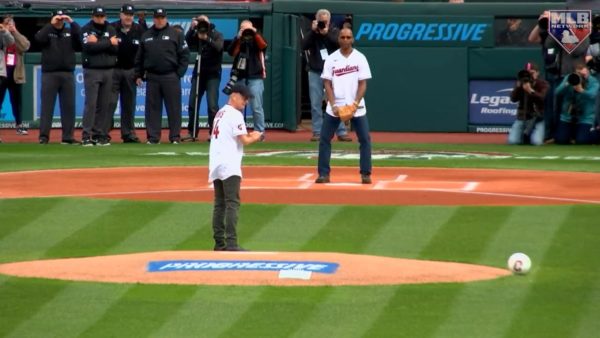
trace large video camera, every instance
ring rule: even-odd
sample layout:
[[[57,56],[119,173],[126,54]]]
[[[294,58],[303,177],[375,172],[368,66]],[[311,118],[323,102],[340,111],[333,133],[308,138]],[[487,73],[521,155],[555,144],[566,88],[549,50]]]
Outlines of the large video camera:
[[[204,34],[209,32],[210,30],[210,23],[203,18],[201,17],[200,17],[192,19],[198,24],[196,24],[195,29],[196,33],[199,33]]]
[[[326,21],[318,21],[317,24],[317,28],[318,30],[322,30],[326,28]]]
[[[530,72],[529,71],[524,69],[524,70],[519,71],[517,74],[517,78],[521,85],[528,83],[533,84],[533,79]]]
[[[576,73],[570,73],[567,78],[567,82],[572,86],[576,86],[580,84],[582,84],[582,86],[585,86],[585,78]]]
[[[241,36],[242,41],[246,42],[249,41],[253,40],[256,34],[254,30],[249,28],[243,30]]]
[[[241,72],[245,71],[247,66],[247,58],[246,54],[240,53],[238,60],[234,67],[232,67],[230,79],[228,81],[222,91],[224,93],[227,95],[231,95],[232,88],[239,79]]]

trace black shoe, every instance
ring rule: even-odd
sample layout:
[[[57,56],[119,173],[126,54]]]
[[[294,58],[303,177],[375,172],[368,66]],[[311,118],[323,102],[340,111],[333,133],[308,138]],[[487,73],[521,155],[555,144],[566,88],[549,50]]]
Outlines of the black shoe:
[[[109,139],[105,138],[98,140],[96,145],[99,146],[110,146],[111,144]]]
[[[146,144],[151,145],[155,145],[160,144],[160,141],[148,140],[147,140]]]
[[[187,135],[181,138],[181,142],[192,142],[196,141],[196,138],[191,135],[192,134],[187,134]]]
[[[91,139],[83,139],[81,144],[82,144],[83,147],[90,147],[95,146],[96,143]]]
[[[370,175],[363,174],[362,176],[361,174],[361,180],[362,184],[371,184],[372,182]]]
[[[324,183],[330,183],[330,177],[328,176],[319,176],[315,181],[315,183],[321,184]]]
[[[78,145],[81,143],[73,139],[63,139],[61,142],[61,144],[66,145]]]
[[[126,137],[124,138],[123,139],[123,143],[140,143],[140,142],[139,138],[135,137]]]
[[[352,142],[352,138],[351,138],[346,134],[344,135],[338,135],[337,137],[338,141],[345,142]]]
[[[39,140],[39,144],[45,145],[48,144],[49,140],[45,138],[40,138]]]

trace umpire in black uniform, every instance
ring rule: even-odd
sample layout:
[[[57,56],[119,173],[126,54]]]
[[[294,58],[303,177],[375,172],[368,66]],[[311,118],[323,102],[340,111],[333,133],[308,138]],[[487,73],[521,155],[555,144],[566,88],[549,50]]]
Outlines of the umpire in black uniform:
[[[145,117],[148,144],[156,144],[160,143],[162,112],[162,106],[164,100],[167,113],[169,129],[169,141],[174,144],[180,143],[181,115],[181,104],[182,94],[180,78],[185,74],[189,61],[189,50],[185,41],[183,33],[179,32],[169,25],[166,17],[167,13],[164,8],[156,8],[153,13],[153,26],[143,34],[141,44],[138,50],[135,61],[135,74],[137,86],[141,85],[144,78],[147,82],[146,88]]]
[[[223,35],[215,29],[215,25],[211,23],[206,15],[201,15],[196,18],[194,18],[185,38],[188,45],[191,50],[196,50],[198,54],[197,61],[195,64],[192,76],[192,84],[189,99],[188,111],[189,115],[188,130],[188,136],[182,140],[192,140],[197,138],[198,134],[198,119],[200,108],[200,103],[203,95],[206,91],[207,97],[207,106],[209,130],[209,140],[212,133],[212,129],[215,116],[219,109],[218,102],[219,92],[219,88],[221,77],[224,40]],[[200,65],[200,71],[198,71],[198,62]]]
[[[134,119],[135,113],[136,85],[134,75],[134,66],[135,58],[141,39],[143,33],[148,29],[145,21],[141,17],[138,24],[133,21],[135,10],[132,5],[126,4],[121,7],[120,20],[110,24],[115,28],[119,44],[117,62],[116,66],[113,72],[112,95],[109,110],[111,116],[108,120],[108,129],[112,128],[113,116],[120,96],[120,111],[121,137],[124,143],[140,143],[135,131]]]
[[[73,137],[75,120],[75,83],[74,72],[76,61],[75,52],[81,51],[81,27],[61,10],[57,10],[52,13],[51,22],[47,24],[35,34],[35,39],[41,48],[42,57],[41,62],[42,72],[41,95],[41,107],[39,144],[48,144],[51,129],[54,109],[57,95],[59,95],[62,131],[62,144],[77,144]],[[65,22],[69,23],[68,27]]]
[[[83,119],[82,146],[92,146],[96,144],[101,146],[110,145],[108,131],[109,120],[113,114],[109,112],[110,99],[112,88],[112,81],[113,71],[116,64],[118,49],[118,42],[115,29],[106,22],[106,13],[103,7],[96,7],[93,11],[91,21],[82,28],[83,45],[82,49],[82,64],[84,72],[85,102]]]

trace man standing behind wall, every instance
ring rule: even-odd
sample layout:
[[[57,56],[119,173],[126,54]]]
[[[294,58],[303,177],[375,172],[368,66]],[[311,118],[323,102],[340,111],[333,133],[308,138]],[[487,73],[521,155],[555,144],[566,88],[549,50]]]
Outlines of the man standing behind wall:
[[[89,146],[97,145],[102,146],[110,145],[108,131],[108,122],[112,113],[109,113],[109,108],[112,86],[113,71],[116,64],[118,48],[118,42],[115,29],[106,22],[106,13],[103,7],[96,7],[93,11],[91,21],[82,28],[83,43],[82,64],[84,72],[85,104],[82,123],[83,127],[82,138],[82,146]]]
[[[185,74],[188,66],[189,50],[184,38],[183,33],[176,30],[168,24],[166,9],[158,8],[153,11],[153,26],[143,34],[141,44],[138,50],[135,61],[135,74],[137,86],[141,86],[143,79],[147,80],[145,108],[145,118],[147,133],[147,144],[160,144],[163,100],[164,100],[167,113],[169,129],[169,141],[173,144],[180,143],[181,117],[181,102],[182,94],[180,78]]]
[[[113,74],[112,93],[109,111],[110,116],[107,128],[112,128],[114,112],[120,97],[120,111],[121,137],[124,143],[139,143],[139,139],[136,135],[134,121],[135,111],[136,87],[134,75],[134,66],[135,56],[139,47],[142,34],[148,29],[146,23],[141,16],[138,24],[133,21],[135,10],[133,6],[127,4],[122,6],[120,14],[120,20],[110,24],[115,28],[119,45],[118,55],[116,67]]]
[[[73,137],[75,118],[75,83],[74,72],[76,61],[75,52],[81,50],[81,27],[61,10],[55,10],[52,15],[51,21],[35,34],[35,38],[42,50],[41,64],[42,70],[41,93],[41,109],[39,139],[39,144],[48,144],[57,94],[60,100],[60,108],[62,131],[62,144],[77,144]],[[66,21],[70,27],[66,27]]]
[[[309,95],[311,104],[312,136],[311,141],[318,141],[320,138],[321,129],[323,122],[323,102],[324,92],[323,81],[321,77],[325,60],[327,56],[339,48],[338,41],[339,30],[335,26],[331,25],[331,15],[329,11],[325,9],[319,9],[315,15],[316,19],[312,21],[311,28],[303,37],[302,42],[302,49],[306,51],[308,58],[308,75]],[[341,122],[336,131],[339,141],[353,141],[348,135],[344,123]]]
[[[268,44],[249,20],[245,20],[240,23],[240,28],[238,33],[228,48],[228,54],[234,57],[232,73],[236,72],[239,83],[247,86],[251,92],[253,97],[249,100],[253,113],[253,118],[254,130],[261,132],[261,142],[265,137],[265,119],[263,105],[264,77],[266,79],[265,56],[265,51]]]

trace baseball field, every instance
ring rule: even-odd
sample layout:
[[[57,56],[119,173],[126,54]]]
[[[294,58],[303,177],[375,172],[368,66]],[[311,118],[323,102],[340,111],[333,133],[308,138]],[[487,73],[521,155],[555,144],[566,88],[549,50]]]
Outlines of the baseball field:
[[[191,285],[78,281],[50,278],[29,278],[0,273],[0,337],[17,337],[595,337],[600,331],[600,152],[599,146],[508,146],[499,144],[373,143],[373,186],[359,185],[357,143],[334,143],[332,185],[314,185],[317,144],[305,142],[266,142],[246,147],[239,228],[240,245],[254,253],[263,252],[340,253],[426,261],[452,262],[504,269],[508,258],[514,252],[525,252],[533,262],[531,271],[525,276],[507,275],[481,281],[378,284],[358,286]],[[110,147],[85,148],[77,146],[4,143],[0,145],[0,265],[16,262],[160,252],[208,251],[212,250],[211,191],[207,181],[208,143],[145,145],[114,144]],[[115,263],[113,272],[126,268]],[[383,263],[377,270],[392,269]],[[100,268],[90,263],[90,271]]]

